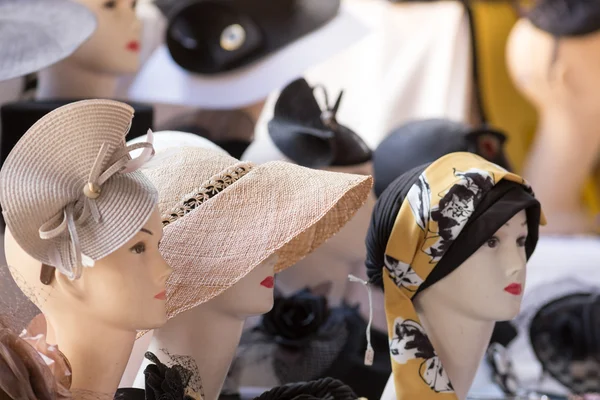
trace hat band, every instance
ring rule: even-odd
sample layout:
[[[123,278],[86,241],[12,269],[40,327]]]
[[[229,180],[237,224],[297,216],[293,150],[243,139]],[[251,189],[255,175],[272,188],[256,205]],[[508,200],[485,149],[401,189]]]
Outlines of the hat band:
[[[164,227],[174,222],[183,217],[211,198],[215,196],[247,174],[255,165],[249,162],[240,162],[232,166],[213,176],[196,190],[190,194],[184,196],[182,203],[163,216],[162,221]]]

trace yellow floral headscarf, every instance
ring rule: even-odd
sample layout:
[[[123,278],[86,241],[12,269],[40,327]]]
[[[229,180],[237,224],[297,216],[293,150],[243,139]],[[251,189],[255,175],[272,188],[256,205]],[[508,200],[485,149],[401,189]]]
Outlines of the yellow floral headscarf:
[[[483,196],[503,179],[522,185],[527,192],[532,194],[524,179],[476,155],[468,153],[452,153],[441,158],[429,165],[418,177],[417,181],[411,186],[400,207],[385,249],[385,263],[382,274],[385,296],[385,305],[394,380],[398,400],[457,399],[451,383],[421,324],[412,302],[413,297],[466,225]],[[540,223],[545,223],[544,217],[540,214]]]

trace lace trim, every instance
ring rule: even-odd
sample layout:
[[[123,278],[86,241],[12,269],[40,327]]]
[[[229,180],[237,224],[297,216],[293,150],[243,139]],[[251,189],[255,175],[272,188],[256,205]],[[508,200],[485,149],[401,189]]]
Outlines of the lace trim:
[[[228,187],[251,171],[253,167],[253,163],[239,163],[228,168],[211,178],[198,189],[192,193],[183,197],[182,204],[174,208],[162,217],[163,228],[164,227],[176,221],[189,213],[208,200],[224,190]]]

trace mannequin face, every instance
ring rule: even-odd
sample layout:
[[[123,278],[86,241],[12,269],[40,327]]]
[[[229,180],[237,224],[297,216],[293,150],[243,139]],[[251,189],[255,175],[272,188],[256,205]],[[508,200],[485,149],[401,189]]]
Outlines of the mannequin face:
[[[273,307],[274,268],[278,260],[278,255],[274,254],[266,259],[243,278],[234,285],[209,302],[214,307],[216,311],[231,315],[241,319],[266,313]]]
[[[114,75],[129,74],[137,72],[140,64],[140,51],[141,23],[135,14],[135,0],[75,0],[90,9],[96,15],[98,26],[92,37],[81,46],[68,60],[77,64],[82,68],[98,73],[105,73]]]
[[[525,285],[526,265],[525,241],[528,232],[526,214],[524,210],[517,214],[503,226],[480,248],[461,265],[446,277],[423,291],[415,300],[419,301],[420,296],[435,296],[437,304],[442,304],[474,319],[490,321],[501,321],[513,319],[520,311],[523,290]]]
[[[159,327],[166,323],[166,307],[165,284],[171,270],[162,257],[157,247],[162,236],[162,224],[158,209],[155,209],[146,225],[126,244],[106,257],[96,261],[93,267],[85,268],[80,279],[72,281],[56,270],[52,283],[48,286],[39,283],[41,264],[27,255],[16,243],[9,230],[6,231],[6,253],[7,261],[14,275],[18,274],[17,282],[28,296],[32,290],[36,291],[37,303],[50,322],[67,314],[76,316],[81,315],[117,329],[132,331]],[[40,293],[47,293],[40,300]]]

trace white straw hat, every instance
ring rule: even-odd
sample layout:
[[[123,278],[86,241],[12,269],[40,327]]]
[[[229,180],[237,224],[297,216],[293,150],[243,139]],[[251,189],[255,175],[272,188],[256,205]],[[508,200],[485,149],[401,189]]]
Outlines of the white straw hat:
[[[0,81],[10,79],[43,69],[69,56],[84,42],[90,37],[95,30],[97,25],[95,15],[84,6],[69,0],[0,0]]]
[[[171,148],[192,147],[198,147],[220,151],[227,154],[222,148],[205,138],[198,135],[186,132],[168,130],[152,132],[153,146],[157,154],[158,153]],[[144,135],[127,141],[127,145],[132,145],[134,144],[148,141],[148,135]],[[133,157],[137,156],[137,152],[143,150],[139,150],[132,153]]]
[[[72,279],[79,278],[85,258],[88,264],[109,255],[130,240],[145,224],[156,206],[158,193],[143,173],[136,171],[153,153],[151,143],[139,143],[125,148],[125,137],[132,122],[133,110],[128,104],[107,100],[87,100],[68,104],[49,113],[32,126],[11,151],[0,172],[0,202],[6,224],[20,247],[31,256],[45,264],[55,267]],[[142,147],[146,149],[137,159],[131,159],[129,152]]]
[[[142,170],[159,190],[159,208],[163,218],[164,236],[161,245],[161,253],[174,270],[167,283],[167,314],[171,317],[212,299],[237,282],[273,253],[279,254],[275,273],[289,267],[313,251],[343,227],[366,201],[372,185],[371,177],[315,170],[280,161],[258,165],[239,161],[219,151],[196,148],[183,148],[178,152],[165,152],[158,154],[150,167]]]

